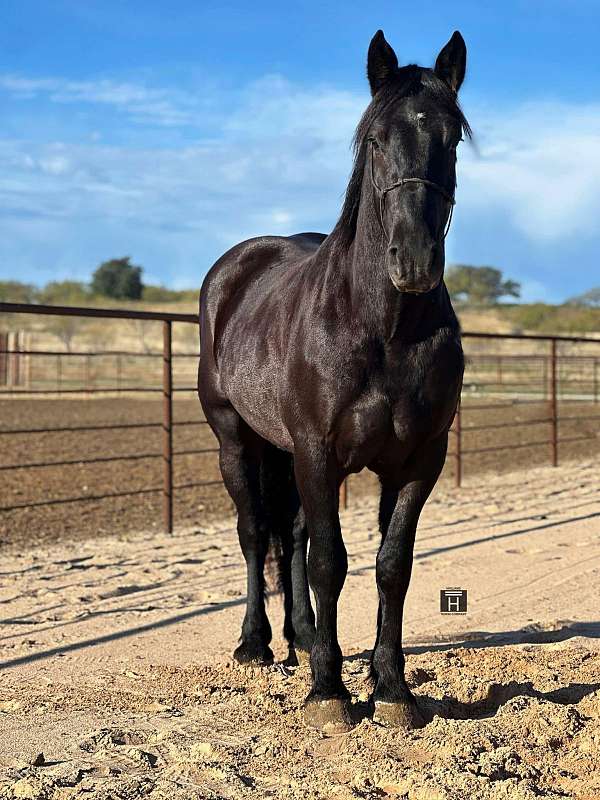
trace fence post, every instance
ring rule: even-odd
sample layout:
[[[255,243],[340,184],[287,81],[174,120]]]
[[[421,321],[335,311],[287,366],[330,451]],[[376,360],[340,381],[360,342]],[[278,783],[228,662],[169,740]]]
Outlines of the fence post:
[[[23,349],[21,343],[21,331],[15,331],[14,336],[13,371],[14,369],[13,380],[13,384],[16,386],[20,386],[21,382],[21,361],[20,350]]]
[[[456,466],[455,483],[457,488],[461,488],[462,478],[462,452],[461,429],[461,402],[459,398],[455,416],[455,437],[456,441],[455,450]]]
[[[172,458],[173,454],[172,445],[172,335],[171,321],[163,321],[163,461],[164,465],[163,482],[163,510],[164,528],[167,533],[172,533],[173,527],[173,481]]]
[[[0,386],[8,385],[8,355],[5,351],[9,350],[8,343],[8,333],[0,332]]]
[[[552,434],[551,446],[552,460],[552,464],[555,468],[558,464],[558,413],[557,390],[557,342],[555,338],[552,338],[551,343],[551,412]]]

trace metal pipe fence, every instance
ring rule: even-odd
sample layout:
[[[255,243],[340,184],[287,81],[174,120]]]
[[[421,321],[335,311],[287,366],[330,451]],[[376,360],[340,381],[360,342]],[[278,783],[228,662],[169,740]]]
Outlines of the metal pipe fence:
[[[6,437],[65,433],[158,431],[163,442],[160,450],[131,453],[90,454],[85,457],[13,460],[0,464],[0,476],[14,472],[81,465],[158,460],[162,463],[162,485],[66,497],[50,497],[40,501],[0,504],[0,513],[30,508],[153,494],[161,494],[164,530],[172,532],[174,521],[174,497],[179,491],[220,485],[220,479],[174,481],[174,462],[181,457],[218,453],[217,446],[174,447],[174,432],[182,428],[208,425],[205,419],[174,420],[173,407],[176,396],[197,391],[189,371],[195,372],[198,353],[173,349],[173,325],[197,325],[197,316],[190,314],[0,303],[0,313],[22,315],[45,315],[118,320],[142,320],[162,325],[162,349],[140,351],[128,349],[94,349],[77,351],[24,347],[31,340],[0,333],[0,400],[17,402],[30,398],[155,397],[162,396],[161,421],[75,424],[70,420],[56,427],[22,424],[4,427],[0,417],[0,453]],[[561,436],[561,424],[598,422],[600,339],[577,336],[554,336],[463,332],[467,360],[462,396],[451,430],[450,462],[454,464],[454,484],[460,488],[467,462],[477,456],[527,448],[548,448],[550,464],[558,465],[561,445],[599,441],[600,425],[582,434]],[[506,444],[495,440],[468,444],[473,434],[496,436],[503,430],[519,434],[518,440]],[[561,408],[576,403],[582,412],[575,415],[561,413]],[[514,411],[530,408],[536,413],[520,420]],[[348,506],[348,482],[341,489],[341,505]],[[534,438],[522,440],[520,432],[535,429]],[[525,345],[529,352],[516,352]],[[146,366],[139,370],[139,358]]]

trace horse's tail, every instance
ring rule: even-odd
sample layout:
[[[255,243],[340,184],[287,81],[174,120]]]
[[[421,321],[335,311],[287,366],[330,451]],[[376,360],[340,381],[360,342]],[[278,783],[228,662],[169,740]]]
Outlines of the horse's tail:
[[[284,592],[291,581],[292,530],[299,503],[295,482],[293,466],[293,458],[290,454],[270,446],[264,458],[261,473],[261,492],[269,534],[268,548],[265,563],[265,589],[267,594],[280,594]]]
[[[267,554],[265,562],[265,590],[267,598],[271,594],[282,594],[284,590],[284,579],[285,567],[282,543],[280,538],[273,530],[270,534]]]

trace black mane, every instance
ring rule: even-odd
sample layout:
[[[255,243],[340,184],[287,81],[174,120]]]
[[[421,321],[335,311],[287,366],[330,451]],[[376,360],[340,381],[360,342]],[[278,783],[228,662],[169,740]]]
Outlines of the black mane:
[[[438,106],[459,121],[465,138],[472,139],[472,130],[460,107],[456,93],[431,70],[414,65],[408,65],[399,69],[394,79],[387,82],[376,94],[362,116],[352,140],[352,147],[354,154],[354,162],[341,213],[333,231],[336,246],[346,251],[355,238],[362,183],[366,163],[368,135],[374,122],[392,105],[405,97],[414,96],[425,90],[437,102]]]

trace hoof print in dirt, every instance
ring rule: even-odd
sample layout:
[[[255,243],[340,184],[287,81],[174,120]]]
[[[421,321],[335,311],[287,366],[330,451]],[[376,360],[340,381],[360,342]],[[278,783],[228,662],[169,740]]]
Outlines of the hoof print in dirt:
[[[348,701],[340,698],[322,700],[310,700],[305,704],[304,715],[304,720],[308,726],[327,734],[336,734],[345,733],[352,729],[353,725],[348,708]]]
[[[374,705],[373,722],[386,727],[395,728],[412,729],[421,728],[426,725],[426,720],[423,714],[419,709],[416,702],[395,702],[375,701]]]

